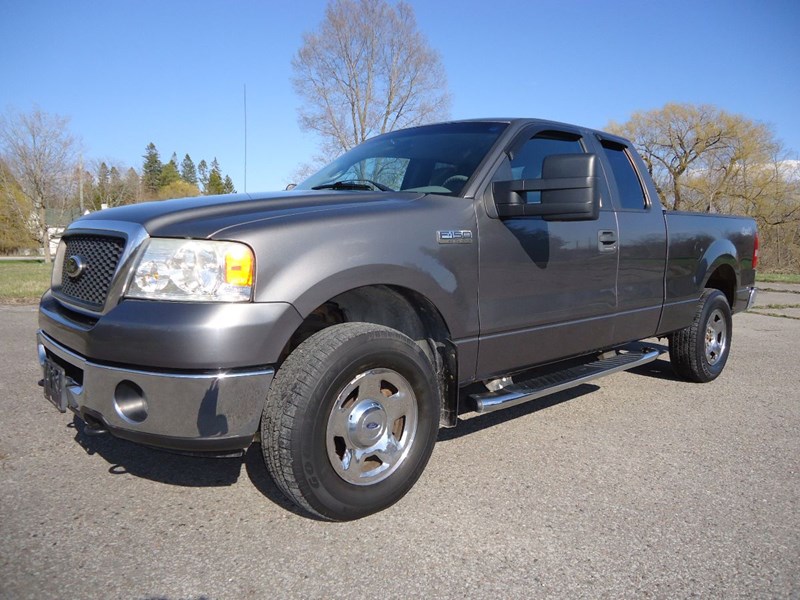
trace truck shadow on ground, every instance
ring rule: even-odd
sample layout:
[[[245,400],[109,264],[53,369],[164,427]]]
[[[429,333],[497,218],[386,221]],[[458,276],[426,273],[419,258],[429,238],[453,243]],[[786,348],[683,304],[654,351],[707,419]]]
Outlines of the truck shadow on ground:
[[[140,445],[117,438],[109,434],[89,435],[82,420],[75,416],[69,427],[75,430],[74,440],[90,455],[98,455],[111,465],[107,471],[113,475],[129,475],[165,484],[186,487],[215,487],[230,486],[238,482],[244,465],[244,471],[254,486],[268,499],[286,510],[308,517],[285,498],[272,480],[263,461],[260,443],[253,443],[243,457],[227,458],[210,458],[177,454]]]
[[[656,379],[668,381],[684,382],[686,381],[675,374],[669,359],[658,359],[654,361],[630,370],[629,372],[637,375],[641,375]]]
[[[143,446],[114,437],[110,434],[92,435],[87,434],[85,425],[81,419],[74,417],[71,427],[75,430],[75,441],[90,455],[98,455],[110,464],[109,473],[115,475],[129,474],[134,476],[168,484],[191,487],[222,486],[231,485],[238,480],[242,462],[241,458],[225,459],[197,457],[176,454]]]

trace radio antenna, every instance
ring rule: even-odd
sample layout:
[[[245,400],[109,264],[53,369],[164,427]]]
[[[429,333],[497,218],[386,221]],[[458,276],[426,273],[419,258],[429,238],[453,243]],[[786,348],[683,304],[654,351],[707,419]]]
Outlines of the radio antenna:
[[[244,84],[243,92],[244,110],[244,192],[247,193],[247,105],[246,84]]]

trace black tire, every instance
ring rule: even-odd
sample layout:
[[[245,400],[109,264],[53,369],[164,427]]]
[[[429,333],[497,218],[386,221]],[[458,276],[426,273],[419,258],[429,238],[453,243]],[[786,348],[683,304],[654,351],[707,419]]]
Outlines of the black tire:
[[[263,455],[272,478],[287,497],[309,513],[330,520],[352,520],[383,510],[403,497],[421,475],[431,454],[438,433],[440,397],[435,370],[427,356],[414,341],[394,329],[367,323],[347,323],[330,327],[315,334],[298,346],[283,363],[270,387],[261,425]]]
[[[692,325],[669,335],[669,353],[674,372],[682,378],[691,381],[704,383],[716,379],[723,371],[729,355],[732,339],[732,323],[731,310],[725,295],[717,289],[706,289],[700,298]]]

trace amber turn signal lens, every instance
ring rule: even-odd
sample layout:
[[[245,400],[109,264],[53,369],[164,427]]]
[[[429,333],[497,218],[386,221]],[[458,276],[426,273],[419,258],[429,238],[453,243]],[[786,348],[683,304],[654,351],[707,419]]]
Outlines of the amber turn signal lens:
[[[230,248],[225,255],[225,280],[227,284],[247,287],[252,286],[253,280],[253,266],[254,262],[252,252],[249,248],[242,246],[236,246]]]

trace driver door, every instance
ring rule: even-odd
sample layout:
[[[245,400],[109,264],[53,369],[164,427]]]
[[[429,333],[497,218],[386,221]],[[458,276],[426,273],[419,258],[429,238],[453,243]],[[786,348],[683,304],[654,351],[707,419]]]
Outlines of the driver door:
[[[484,379],[514,369],[553,361],[604,347],[611,343],[617,300],[617,224],[605,184],[600,176],[601,207],[598,220],[561,222],[530,216],[498,218],[479,208],[479,302],[480,328],[477,379]],[[581,131],[568,128],[555,130],[539,128],[524,132],[524,139],[515,141],[491,181],[503,181],[541,178],[543,158],[553,154],[584,153],[589,145],[584,142]],[[539,192],[527,192],[527,202],[539,202]]]

